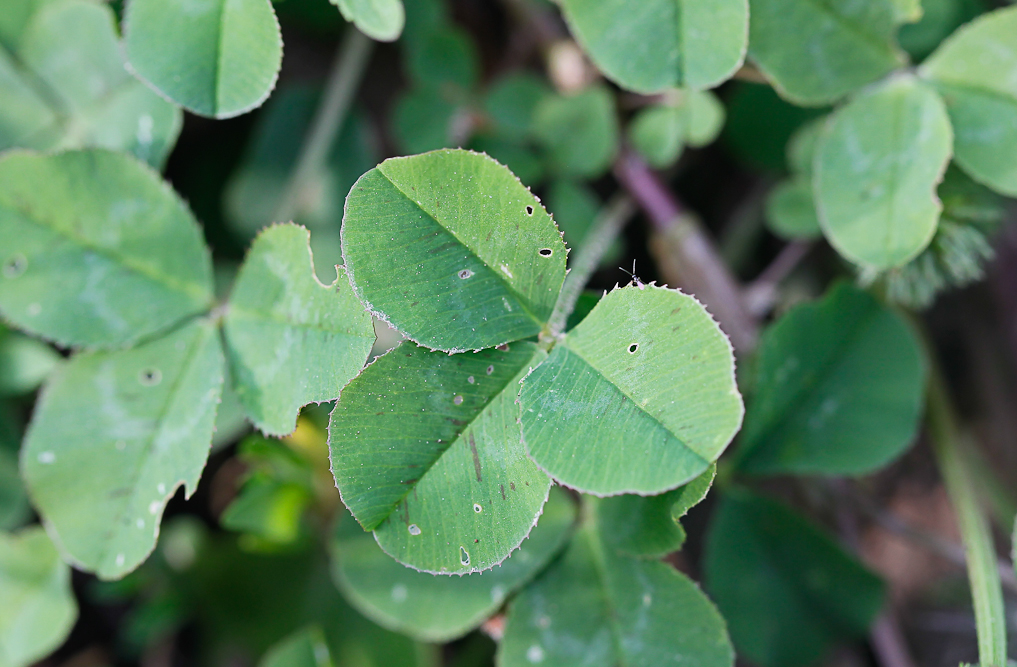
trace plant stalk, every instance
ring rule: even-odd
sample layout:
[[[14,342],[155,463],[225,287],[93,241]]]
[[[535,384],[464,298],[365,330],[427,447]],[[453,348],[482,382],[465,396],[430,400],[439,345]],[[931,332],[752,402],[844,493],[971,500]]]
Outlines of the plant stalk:
[[[600,263],[601,258],[636,212],[635,203],[627,195],[616,195],[600,212],[575,255],[568,274],[548,322],[548,328],[552,335],[557,336],[563,332],[568,318],[574,310],[579,297]]]
[[[988,522],[981,509],[975,482],[967,466],[967,459],[961,450],[961,439],[954,410],[943,379],[935,367],[930,375],[927,412],[928,430],[933,449],[949,496],[955,510],[967,558],[967,567],[976,620],[980,666],[985,667],[1007,667],[1006,624],[1002,590],[995,549]]]
[[[274,222],[291,221],[300,211],[302,203],[313,187],[316,178],[324,168],[329,151],[347,115],[357,89],[370,58],[374,42],[350,24],[340,45],[324,91],[322,100],[316,112],[310,128],[305,136],[296,164],[284,190],[273,217]]]

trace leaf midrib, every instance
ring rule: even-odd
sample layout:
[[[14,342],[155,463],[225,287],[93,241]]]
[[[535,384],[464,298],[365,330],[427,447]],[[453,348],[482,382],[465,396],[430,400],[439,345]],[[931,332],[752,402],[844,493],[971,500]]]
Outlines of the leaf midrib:
[[[572,347],[568,345],[568,338],[561,344],[567,351],[575,355],[601,378],[607,382],[619,392],[625,396],[640,412],[648,417],[658,426],[677,441],[683,447],[694,455],[703,463],[708,466],[713,463],[691,447],[654,415],[646,410],[630,393],[626,391],[605,374],[595,365],[588,361],[585,357]]]
[[[891,43],[886,43],[877,38],[874,34],[866,31],[863,24],[859,24],[833,9],[826,0],[810,0],[812,5],[831,18],[849,32],[860,38],[860,40],[867,43],[877,51],[884,53],[894,60],[898,60],[897,53]]]
[[[450,229],[428,211],[398,184],[379,168],[378,172],[408,201],[454,239],[472,255],[480,260],[483,264],[506,290],[515,297],[521,309],[538,327],[542,328],[546,325],[546,321],[534,315],[529,306],[528,299],[514,289],[494,267],[483,258],[468,244],[461,239]]]

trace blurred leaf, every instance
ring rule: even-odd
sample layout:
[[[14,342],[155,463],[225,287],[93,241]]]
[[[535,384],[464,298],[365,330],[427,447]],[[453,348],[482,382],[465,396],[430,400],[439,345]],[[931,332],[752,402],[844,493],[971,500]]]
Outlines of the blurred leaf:
[[[734,361],[729,341],[702,305],[691,296],[649,284],[612,290],[598,304],[587,318],[554,347],[546,360],[524,379],[519,399],[523,437],[528,455],[545,471],[565,486],[596,495],[657,494],[683,485],[703,473],[724,450],[739,428],[744,408],[734,380]]]
[[[597,85],[571,96],[552,95],[542,98],[535,111],[534,126],[535,135],[547,152],[552,170],[561,175],[591,178],[601,175],[608,169],[618,149],[619,137],[613,96],[607,88]]]
[[[247,480],[237,496],[220,517],[222,527],[244,534],[243,538],[255,538],[241,542],[242,546],[250,545],[251,550],[260,550],[295,543],[301,536],[301,523],[304,512],[314,499],[308,489],[296,484],[280,482],[262,475],[256,475]]]
[[[580,324],[590,313],[604,295],[590,290],[585,290],[580,296],[572,313],[569,317],[566,324],[566,331],[570,331]]]
[[[501,134],[522,139],[532,134],[534,124],[534,115],[541,101],[553,93],[545,80],[528,71],[519,71],[507,75],[499,79],[488,89],[483,102],[485,112]]]
[[[41,527],[33,527],[14,534],[0,532],[0,599],[4,600],[0,608],[0,667],[26,667],[44,657],[59,646],[71,631],[78,614],[77,606],[71,589],[70,568],[63,563],[49,538]]]
[[[30,517],[31,509],[20,476],[18,458],[21,443],[22,429],[9,405],[0,400],[0,530],[9,530],[17,527]]]
[[[329,431],[332,469],[344,502],[365,530],[374,530],[379,544],[388,554],[405,565],[434,574],[463,574],[487,570],[503,561],[528,535],[547,497],[550,480],[523,452],[515,403],[520,379],[547,355],[534,344],[525,342],[473,354],[453,356],[404,343],[376,360],[346,387],[332,415]]]
[[[914,441],[922,412],[925,381],[925,365],[919,342],[907,323],[868,294],[841,282],[821,301],[796,307],[765,331],[759,350],[755,392],[749,404],[741,437],[741,468],[749,472],[768,474],[792,473],[797,474],[857,475],[875,471],[899,456]]]
[[[735,646],[743,657],[763,667],[806,667],[816,663],[836,644],[863,637],[885,601],[883,582],[838,546],[830,536],[785,506],[741,489],[730,489],[724,494],[708,531],[705,558],[706,582],[728,624]]]
[[[131,0],[126,7],[124,43],[132,71],[174,102],[197,114],[218,118],[228,118],[245,113],[261,105],[273,90],[281,66],[282,42],[278,22],[269,0]]]
[[[788,167],[793,174],[802,176],[811,177],[817,145],[828,121],[828,116],[821,116],[807,122],[794,131],[788,141],[786,155]]]
[[[58,364],[62,358],[55,350],[46,344],[15,332],[8,331],[0,325],[0,395],[17,395],[29,393],[37,389]]]
[[[803,239],[814,239],[822,236],[822,231],[817,215],[810,182],[801,178],[784,180],[770,192],[765,203],[765,215],[768,228],[776,235],[786,240]]]
[[[417,39],[406,42],[409,51],[404,61],[411,79],[420,87],[440,88],[445,85],[452,85],[460,95],[473,89],[479,78],[479,59],[471,37],[467,32],[451,24],[443,23],[421,33]]]
[[[677,2],[673,0],[643,0],[636,9],[627,0],[561,0],[561,7],[572,32],[601,71],[621,87],[640,93],[653,93],[677,86],[701,89],[714,87],[733,75],[744,60],[749,16],[748,3],[744,0],[697,0]]]
[[[595,192],[589,186],[570,179],[558,179],[552,183],[546,195],[549,209],[568,246],[574,249],[582,246],[589,230],[600,213],[601,203]],[[601,266],[612,266],[619,260],[623,251],[623,243],[621,239],[616,239],[601,257]]]
[[[511,603],[503,639],[498,648],[498,664],[502,667],[522,667],[540,663],[562,667],[629,665],[644,667],[673,664],[686,658],[703,667],[731,667],[735,659],[722,616],[694,582],[664,563],[634,559],[618,554],[606,544],[596,525],[590,524],[579,530],[564,555]]]
[[[0,98],[0,149],[22,147],[42,150],[93,147],[127,151],[157,167],[161,166],[176,141],[182,122],[181,113],[129,74],[125,69],[112,12],[102,4],[83,0],[37,0],[31,3],[20,0],[9,0],[16,3],[10,15],[5,4],[0,29],[10,31],[3,40],[8,50],[0,47],[0,88],[5,92]]]
[[[405,22],[405,14],[403,5],[401,0],[329,0],[337,5],[344,18],[354,23],[359,30],[373,39],[385,42],[393,41],[397,39],[401,33]]]
[[[361,370],[366,362],[375,338],[371,317],[354,295],[343,267],[337,267],[338,277],[329,286],[318,282],[314,274],[307,230],[291,223],[266,228],[255,240],[239,273],[224,319],[224,333],[234,388],[251,422],[264,433],[279,436],[293,432],[300,408],[309,403],[320,403],[337,398],[341,389]]]
[[[907,74],[901,74],[859,95],[833,115],[816,149],[813,189],[820,221],[826,237],[841,255],[865,267],[884,269],[904,264],[919,254],[932,240],[942,207],[935,195],[935,187],[941,180],[952,153],[950,120],[939,96],[926,84]]]
[[[914,61],[921,61],[934,51],[939,44],[959,27],[985,10],[980,0],[921,0],[922,16],[918,22],[901,26],[897,36],[898,42]]]
[[[851,92],[887,74],[904,63],[905,58],[893,42],[898,21],[893,0],[867,0],[863,2],[848,0],[817,1],[785,0],[750,0],[751,17],[749,43],[749,55],[782,96],[792,102],[805,106],[818,106],[834,102]]]
[[[724,139],[737,156],[755,167],[778,172],[785,170],[785,148],[795,130],[824,112],[820,109],[811,109],[794,106],[780,98],[770,86],[738,81],[731,83],[732,90],[727,99],[727,121],[724,128]]]
[[[529,189],[540,183],[544,176],[545,169],[543,161],[534,149],[512,136],[501,136],[486,134],[480,134],[472,138],[470,149],[485,153],[510,169]]]
[[[462,150],[444,150],[411,157],[389,159],[363,176],[348,196],[343,224],[343,253],[354,290],[369,310],[421,345],[450,352],[481,349],[538,334],[548,319],[564,280],[566,249],[552,220],[537,200],[508,169],[486,156]],[[378,255],[386,255],[386,262],[377,262]]]
[[[206,320],[197,320],[166,336],[131,349],[102,353],[81,353],[64,364],[48,383],[37,406],[24,447],[22,470],[32,499],[68,560],[106,580],[122,577],[147,558],[156,544],[161,514],[178,487],[183,484],[187,496],[193,494],[207,458],[222,384],[223,356],[216,327]]]
[[[312,626],[291,636],[274,646],[262,659],[259,663],[259,667],[332,667],[333,663],[324,635],[320,628]]]
[[[1006,195],[1017,196],[1017,7],[1007,7],[984,15],[960,29],[943,43],[921,68],[922,76],[932,80],[943,95],[954,129],[954,147],[958,164],[976,180]]]
[[[90,150],[44,155],[21,152],[8,153],[0,162],[0,313],[14,325],[65,346],[118,347],[162,331],[208,308],[212,300],[212,274],[210,257],[197,224],[180,198],[147,166],[126,155],[99,150]]]
[[[504,604],[505,600],[548,564],[566,542],[575,516],[575,510],[567,494],[559,489],[553,489],[539,521],[521,547],[499,566],[488,571],[459,577],[435,576],[402,566],[382,551],[371,536],[349,520],[341,524],[333,546],[333,577],[350,602],[366,615],[385,627],[425,641],[444,642],[460,637],[478,626]]]
[[[674,96],[678,99],[666,103],[647,107],[635,117],[630,128],[630,136],[633,146],[654,167],[663,168],[673,164],[680,156],[685,144],[697,147],[712,143],[723,125],[724,108],[712,93],[696,91],[675,91]]]
[[[438,87],[424,87],[409,91],[397,100],[392,117],[392,132],[401,150],[408,155],[421,153],[452,146],[453,123],[461,109],[459,105],[447,99]]]

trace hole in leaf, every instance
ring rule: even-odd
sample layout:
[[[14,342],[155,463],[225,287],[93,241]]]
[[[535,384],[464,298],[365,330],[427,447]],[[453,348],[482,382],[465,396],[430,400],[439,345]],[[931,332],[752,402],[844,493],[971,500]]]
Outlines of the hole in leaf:
[[[461,561],[462,565],[467,566],[470,564],[470,557],[467,551],[461,545],[460,549],[460,553]]]
[[[529,205],[528,204],[525,208],[527,216],[532,216],[534,212],[534,210],[533,206]]]
[[[473,508],[476,514],[477,513],[481,513],[483,508],[482,507],[482,506],[478,504],[474,504]]]
[[[454,405],[460,405],[462,404],[464,399],[461,395],[456,395],[453,400]]]
[[[631,354],[635,353],[637,351],[639,346],[638,343],[632,343],[628,348],[628,352]]]
[[[473,276],[475,274],[469,269],[463,269],[458,273],[459,279],[467,279]]]
[[[421,534],[421,529],[415,524],[409,524],[408,529],[409,535],[416,536]]]
[[[19,253],[12,256],[5,261],[3,265],[3,275],[7,278],[16,278],[23,274],[27,268],[28,264],[28,260],[24,255]]]
[[[139,375],[139,382],[145,386],[154,386],[159,384],[162,379],[162,374],[160,370],[156,368],[148,368],[141,371]]]
[[[538,251],[538,254],[542,257],[547,258],[552,257],[553,253],[552,249],[548,248],[543,248]]]
[[[487,369],[486,371],[487,375],[491,375],[494,371],[494,366],[492,365],[490,365]]]

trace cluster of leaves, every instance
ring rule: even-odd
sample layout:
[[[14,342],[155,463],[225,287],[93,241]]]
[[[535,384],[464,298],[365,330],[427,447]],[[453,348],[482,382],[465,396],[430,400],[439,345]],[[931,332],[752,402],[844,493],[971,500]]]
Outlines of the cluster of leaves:
[[[426,643],[456,640],[507,608],[499,665],[672,664],[678,655],[715,667],[733,665],[734,648],[763,667],[810,665],[837,642],[863,635],[884,601],[882,584],[822,529],[790,509],[741,486],[768,475],[867,475],[901,456],[918,431],[927,372],[918,339],[903,315],[854,285],[836,283],[822,300],[793,308],[766,331],[738,392],[731,345],[702,305],[690,295],[638,281],[607,293],[563,331],[555,327],[571,242],[581,246],[599,202],[585,182],[608,172],[624,139],[652,166],[663,169],[718,135],[726,112],[712,89],[750,63],[790,103],[836,109],[800,129],[787,147],[791,174],[766,205],[773,229],[785,238],[824,238],[869,281],[881,280],[890,301],[926,305],[940,289],[978,279],[1000,211],[996,194],[1017,195],[1017,87],[1016,9],[990,11],[941,42],[957,22],[928,23],[915,0],[805,4],[791,0],[644,1],[560,0],[564,20],[593,63],[617,86],[651,97],[624,131],[610,86],[594,81],[556,92],[536,75],[517,73],[481,88],[475,45],[438,4],[392,0],[335,0],[341,15],[376,40],[402,39],[411,87],[394,108],[392,134],[408,156],[381,162],[357,109],[346,119],[293,223],[271,225],[299,156],[291,137],[310,126],[320,94],[309,87],[281,89],[261,115],[252,145],[226,191],[232,229],[253,243],[226,296],[216,293],[210,250],[191,211],[158,174],[181,129],[181,109],[220,119],[260,107],[275,87],[283,51],[278,23],[269,0],[129,0],[120,39],[112,9],[93,0],[15,0],[0,18],[0,140],[0,181],[0,317],[21,332],[0,331],[0,394],[25,395],[45,382],[23,441],[18,420],[0,411],[0,529],[23,526],[33,506],[46,527],[0,533],[0,624],[0,665],[27,665],[62,642],[76,614],[66,562],[109,581],[124,578],[156,551],[164,509],[179,488],[194,494],[215,436],[248,421],[261,431],[239,447],[249,472],[220,523],[242,535],[240,546],[185,520],[167,530],[148,568],[122,581],[162,592],[145,609],[204,615],[227,639],[243,636],[267,654],[264,664],[430,664],[424,649],[390,630]],[[660,560],[685,542],[680,518],[710,491],[721,455],[741,428],[703,556],[710,599],[687,577]],[[368,364],[376,337],[372,315],[406,339]],[[328,420],[327,472],[323,426],[298,417],[305,405],[337,400]],[[330,562],[298,548],[328,530]],[[896,32],[912,53],[930,56],[913,72],[895,41]],[[555,221],[525,185],[546,185]],[[332,521],[335,483],[352,517]],[[253,608],[274,618],[242,623]],[[37,338],[72,352],[66,359]]]

